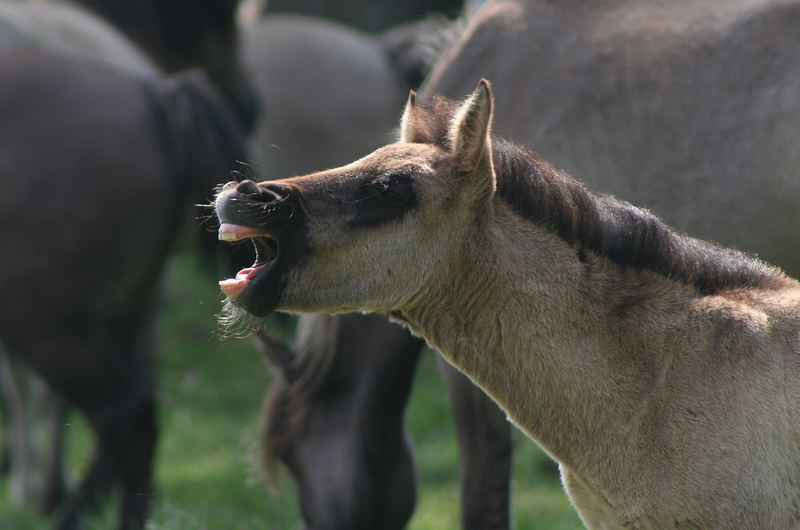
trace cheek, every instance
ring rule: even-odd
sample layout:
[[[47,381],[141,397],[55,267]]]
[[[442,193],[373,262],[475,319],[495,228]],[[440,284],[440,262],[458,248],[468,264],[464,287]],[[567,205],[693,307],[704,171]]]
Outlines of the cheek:
[[[394,275],[407,268],[408,243],[398,232],[384,229],[368,229],[356,231],[347,230],[336,232],[330,231],[326,233],[319,227],[312,240],[311,252],[307,260],[298,266],[295,277],[297,281],[296,287],[301,290],[321,290],[328,291],[341,290],[344,295],[349,288],[360,291],[370,290],[366,287],[382,284],[387,276]]]
[[[409,272],[431,259],[430,243],[436,232],[429,233],[424,225],[440,221],[425,221],[415,212],[404,215],[402,219],[371,227],[354,228],[324,223],[318,223],[310,227],[309,238],[311,249],[308,271],[323,274],[342,282],[347,275],[354,275],[348,280],[355,284],[368,282],[374,285],[383,281],[386,276],[410,281]]]

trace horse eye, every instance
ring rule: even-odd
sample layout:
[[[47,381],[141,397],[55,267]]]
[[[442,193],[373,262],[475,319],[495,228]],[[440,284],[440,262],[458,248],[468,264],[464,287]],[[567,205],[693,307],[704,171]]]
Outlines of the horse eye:
[[[380,193],[389,195],[385,199],[394,199],[404,201],[414,200],[413,186],[411,177],[405,174],[399,173],[394,173],[379,177],[376,181],[376,184],[379,189]]]
[[[402,173],[388,173],[380,176],[363,184],[353,195],[354,213],[348,224],[354,226],[378,225],[401,217],[416,205],[417,201],[412,179],[409,175]]]

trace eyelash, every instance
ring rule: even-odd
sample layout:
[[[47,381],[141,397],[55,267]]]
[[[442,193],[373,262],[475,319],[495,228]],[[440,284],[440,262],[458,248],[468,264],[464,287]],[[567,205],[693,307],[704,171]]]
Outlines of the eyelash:
[[[377,225],[400,217],[414,206],[416,199],[412,181],[410,176],[400,173],[391,173],[379,176],[371,181],[365,183],[354,199],[356,209],[350,222],[352,226],[365,225]]]
[[[391,199],[400,200],[405,202],[409,199],[402,193],[397,190],[397,185],[408,178],[407,176],[398,174],[390,174],[379,178],[376,182],[377,193]]]

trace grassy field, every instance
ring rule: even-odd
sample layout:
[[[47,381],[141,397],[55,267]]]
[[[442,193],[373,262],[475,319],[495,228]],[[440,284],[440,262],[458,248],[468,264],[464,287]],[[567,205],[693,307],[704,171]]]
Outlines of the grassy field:
[[[223,343],[212,336],[219,297],[215,284],[207,275],[197,273],[193,256],[179,256],[170,263],[160,331],[160,419],[161,431],[156,474],[158,491],[148,525],[148,530],[285,530],[301,528],[293,483],[284,474],[274,486],[267,485],[257,463],[262,400],[271,377],[269,368],[247,340],[234,340]],[[416,447],[420,482],[417,508],[408,528],[415,530],[434,530],[458,528],[458,456],[446,396],[432,356],[427,354],[420,365],[407,421]],[[515,527],[521,530],[582,528],[562,491],[545,457],[533,443],[518,435],[513,482]],[[0,530],[35,530],[49,528],[53,521],[36,515],[32,509],[10,506],[6,483],[0,484]],[[70,470],[73,480],[82,472],[92,440],[82,419],[75,413],[68,419]],[[90,529],[114,528],[114,515],[110,509],[91,522]]]

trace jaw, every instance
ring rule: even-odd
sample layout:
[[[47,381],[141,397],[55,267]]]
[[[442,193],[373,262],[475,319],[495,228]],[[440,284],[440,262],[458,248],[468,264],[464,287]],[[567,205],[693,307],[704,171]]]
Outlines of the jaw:
[[[244,310],[255,317],[265,317],[272,313],[277,307],[283,290],[283,283],[272,272],[271,265],[244,269],[238,273],[236,278],[220,281],[220,289],[230,300],[233,305]],[[232,281],[235,285],[234,287],[229,286]],[[242,280],[243,275],[246,279]]]
[[[246,239],[251,241],[255,249],[256,259],[253,265],[238,272],[235,277],[219,281],[220,290],[230,299],[232,304],[257,317],[265,317],[275,310],[282,290],[281,271],[283,262],[280,242],[274,235],[256,228],[228,223],[222,223],[219,230],[219,239],[230,242],[240,241]]]
[[[256,259],[253,265],[238,272],[235,277],[219,281],[220,288],[232,305],[256,317],[266,317],[277,308],[284,291],[288,274],[308,254],[306,216],[292,190],[273,184],[262,184],[257,187],[253,182],[236,186],[232,185],[222,191],[216,200],[215,207],[220,224],[218,236],[221,241],[232,243],[247,240],[255,247]]]

